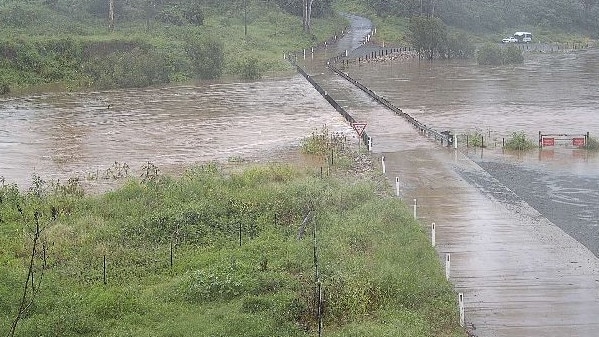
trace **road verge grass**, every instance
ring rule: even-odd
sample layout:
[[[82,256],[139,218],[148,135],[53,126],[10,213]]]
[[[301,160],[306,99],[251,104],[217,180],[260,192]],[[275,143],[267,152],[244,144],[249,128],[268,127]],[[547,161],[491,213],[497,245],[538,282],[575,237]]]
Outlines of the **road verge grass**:
[[[41,248],[33,257],[33,273],[37,289],[17,326],[16,336],[45,335],[76,336],[314,336],[317,330],[315,293],[317,277],[323,286],[324,327],[328,336],[460,336],[464,333],[457,324],[457,311],[454,291],[442,274],[440,263],[421,226],[413,220],[402,201],[392,197],[372,168],[348,179],[348,166],[332,166],[326,176],[313,169],[277,164],[252,166],[234,173],[211,164],[189,168],[180,178],[160,175],[148,180],[133,180],[113,192],[95,196],[82,196],[79,189],[60,189],[39,179],[29,191],[21,191],[3,182],[0,188],[0,262],[0,327],[6,331],[17,313],[30,259],[32,225],[38,220],[41,225]],[[314,255],[315,246],[318,271],[316,275]]]

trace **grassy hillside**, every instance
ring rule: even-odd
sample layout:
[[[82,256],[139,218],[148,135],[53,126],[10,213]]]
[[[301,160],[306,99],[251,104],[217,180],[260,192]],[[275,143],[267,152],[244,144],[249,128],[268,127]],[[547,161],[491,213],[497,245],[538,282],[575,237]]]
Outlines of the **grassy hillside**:
[[[90,7],[99,1],[71,0],[34,0],[23,2],[2,0],[0,6],[0,93],[51,84],[63,89],[138,87],[198,79],[211,79],[227,76],[254,79],[269,71],[289,69],[289,65],[283,60],[283,53],[311,46],[327,39],[347,24],[337,16],[314,18],[311,34],[302,32],[302,19],[266,2],[249,0],[245,8],[209,1],[198,9],[202,20],[188,21],[179,17],[187,12],[164,5],[161,11],[148,14],[143,10],[144,3],[116,9],[114,25],[111,29],[103,7],[96,9]]]
[[[321,309],[326,336],[463,336],[458,322],[455,294],[441,271],[440,262],[422,229],[399,200],[390,196],[380,177],[372,172],[357,179],[351,168],[355,163],[347,156],[336,160],[341,166],[330,167],[331,175],[323,177],[320,172],[272,164],[227,172],[212,165],[191,168],[179,178],[149,174],[113,192],[98,196],[84,196],[75,180],[64,185],[48,184],[37,177],[28,191],[20,192],[4,181],[0,186],[0,333],[6,335],[19,312],[20,303],[30,304],[23,309],[15,329],[18,336],[317,336],[319,303],[316,294],[319,280],[323,290]]]

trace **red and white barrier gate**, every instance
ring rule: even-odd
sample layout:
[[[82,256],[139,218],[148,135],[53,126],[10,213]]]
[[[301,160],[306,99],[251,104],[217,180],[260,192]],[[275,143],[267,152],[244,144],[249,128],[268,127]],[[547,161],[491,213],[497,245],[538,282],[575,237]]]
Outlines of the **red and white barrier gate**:
[[[574,147],[585,147],[588,141],[589,137],[589,131],[585,134],[571,135],[573,134],[543,134],[539,130],[539,147],[546,147],[555,146],[559,144],[566,145],[570,145]]]

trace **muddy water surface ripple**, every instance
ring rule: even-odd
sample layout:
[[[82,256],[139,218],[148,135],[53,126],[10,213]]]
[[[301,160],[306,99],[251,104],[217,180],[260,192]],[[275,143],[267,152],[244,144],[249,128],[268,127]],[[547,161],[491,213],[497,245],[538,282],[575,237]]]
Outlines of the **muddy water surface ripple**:
[[[345,132],[349,129],[343,120],[300,75],[293,74],[279,78],[252,83],[221,83],[192,86],[178,86],[153,89],[134,89],[114,91],[69,93],[53,93],[31,96],[0,99],[0,174],[7,182],[26,187],[34,173],[45,179],[65,179],[107,169],[115,162],[126,163],[133,169],[139,168],[148,160],[162,169],[216,160],[226,160],[232,157],[242,158],[263,155],[284,146],[297,145],[302,139],[325,125],[333,131]]]
[[[591,250],[595,255],[599,255],[599,155],[572,147],[571,140],[558,140],[557,146],[532,151],[528,153],[507,153],[501,149],[502,142],[514,132],[524,132],[528,138],[537,141],[539,130],[545,134],[569,134],[568,139],[589,133],[591,137],[599,138],[599,48],[563,53],[527,53],[524,64],[516,66],[480,67],[469,61],[450,61],[430,62],[422,61],[370,63],[347,69],[353,77],[424,123],[438,130],[450,130],[459,134],[472,134],[477,132],[485,136],[487,147],[484,151],[463,150],[482,167],[521,198]]]

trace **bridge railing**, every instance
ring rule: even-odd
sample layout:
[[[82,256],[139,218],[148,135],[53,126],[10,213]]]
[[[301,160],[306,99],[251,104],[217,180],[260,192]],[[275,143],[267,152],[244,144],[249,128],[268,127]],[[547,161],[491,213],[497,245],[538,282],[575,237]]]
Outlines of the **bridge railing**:
[[[329,95],[326,92],[317,82],[313,80],[311,76],[305,72],[305,70],[296,64],[296,68],[299,73],[322,95],[333,108],[343,116],[350,125],[354,125],[352,124],[357,122],[356,121],[353,116],[352,116],[337,102]],[[361,138],[364,144],[368,144],[369,137],[366,132],[361,132]]]
[[[447,131],[439,131],[427,126],[416,119],[412,116],[404,112],[386,99],[356,80],[346,73],[337,68],[331,60],[335,59],[339,60],[341,58],[333,58],[327,63],[327,67],[363,91],[376,101],[388,109],[392,111],[397,115],[402,117],[412,124],[415,127],[423,134],[433,138],[448,146],[452,145],[454,141],[453,135]]]

